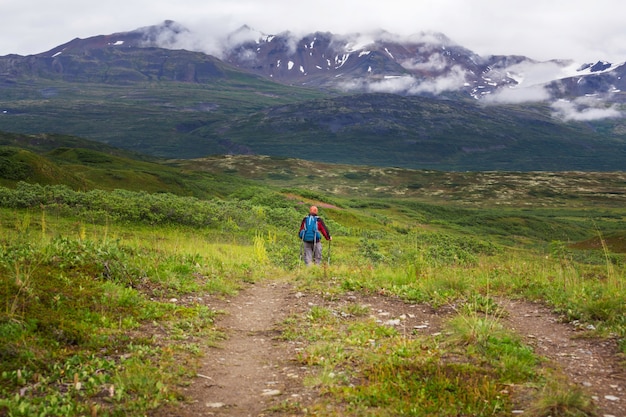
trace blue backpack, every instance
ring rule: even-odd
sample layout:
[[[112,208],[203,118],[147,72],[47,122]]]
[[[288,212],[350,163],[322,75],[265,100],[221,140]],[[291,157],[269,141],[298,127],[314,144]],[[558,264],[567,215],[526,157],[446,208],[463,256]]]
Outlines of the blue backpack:
[[[301,239],[306,242],[312,242],[321,240],[321,235],[318,230],[317,221],[318,217],[313,215],[308,215],[305,219],[304,229],[299,234]]]

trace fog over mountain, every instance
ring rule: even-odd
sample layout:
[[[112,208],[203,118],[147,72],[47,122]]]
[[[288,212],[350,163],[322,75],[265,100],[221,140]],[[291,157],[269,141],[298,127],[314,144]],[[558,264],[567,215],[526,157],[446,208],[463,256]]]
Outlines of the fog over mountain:
[[[572,59],[581,63],[602,60],[617,62],[626,60],[626,33],[623,29],[626,13],[622,0],[577,0],[544,2],[520,0],[425,0],[413,2],[402,0],[345,0],[341,1],[319,0],[311,4],[297,4],[287,0],[267,0],[263,2],[244,0],[187,0],[183,3],[160,0],[112,0],[86,4],[77,0],[58,0],[50,3],[33,0],[3,0],[0,16],[0,55],[15,54],[27,55],[44,51],[75,37],[85,38],[100,33],[115,33],[169,19],[182,23],[207,38],[230,32],[245,24],[267,33],[279,33],[286,30],[302,35],[318,31],[340,33],[368,32],[379,28],[404,36],[422,32],[440,32],[481,55],[524,55],[540,61],[555,59]]]

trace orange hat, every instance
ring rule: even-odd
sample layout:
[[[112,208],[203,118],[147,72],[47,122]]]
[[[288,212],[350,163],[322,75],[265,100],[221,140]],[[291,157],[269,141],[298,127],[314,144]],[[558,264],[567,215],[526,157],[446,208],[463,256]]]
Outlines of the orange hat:
[[[314,214],[317,215],[318,213],[318,208],[315,206],[311,206],[310,209],[310,214]]]

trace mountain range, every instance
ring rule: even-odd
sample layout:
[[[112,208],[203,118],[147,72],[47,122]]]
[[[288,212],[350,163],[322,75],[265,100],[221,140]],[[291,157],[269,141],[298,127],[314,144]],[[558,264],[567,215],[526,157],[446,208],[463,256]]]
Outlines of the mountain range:
[[[363,34],[336,34],[321,32],[302,35],[286,32],[276,35],[265,35],[246,26],[220,39],[201,39],[177,22],[167,21],[161,24],[126,32],[73,40],[43,53],[28,56],[10,55],[0,57],[0,130],[25,133],[51,132],[77,135],[135,151],[166,158],[195,158],[211,153],[249,153],[301,158],[305,146],[307,158],[324,161],[419,168],[466,170],[621,170],[625,168],[626,136],[623,108],[626,96],[625,63],[575,63],[561,58],[542,63],[523,56],[480,56],[455,43],[440,33],[420,33],[406,39],[384,31]]]

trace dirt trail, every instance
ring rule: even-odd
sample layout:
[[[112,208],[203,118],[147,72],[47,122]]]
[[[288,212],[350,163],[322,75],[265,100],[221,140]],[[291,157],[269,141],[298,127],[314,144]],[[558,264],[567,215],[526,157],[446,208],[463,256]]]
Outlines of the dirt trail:
[[[524,301],[498,300],[499,305],[505,309],[508,315],[503,321],[524,338],[526,344],[533,346],[535,353],[548,359],[550,363],[548,364],[567,376],[568,380],[581,387],[592,396],[602,416],[626,417],[626,366],[619,364],[617,340],[601,340],[582,337],[585,331],[571,324],[561,323],[555,315],[545,306]]]
[[[452,312],[444,310],[434,311],[428,306],[407,304],[391,297],[379,296],[364,297],[357,294],[346,294],[339,299],[328,301],[316,295],[297,293],[288,283],[276,282],[253,283],[231,300],[208,299],[209,307],[227,312],[218,321],[218,327],[228,335],[218,348],[208,348],[197,377],[183,392],[191,401],[173,410],[159,410],[153,417],[229,416],[244,417],[302,415],[288,406],[295,403],[303,406],[315,400],[315,393],[305,386],[304,380],[309,370],[293,361],[300,346],[278,339],[277,325],[291,314],[306,312],[313,304],[333,309],[345,304],[357,302],[370,307],[371,314],[383,323],[402,317],[401,327],[426,334],[438,332],[443,317]],[[626,417],[626,371],[618,362],[616,342],[577,338],[580,333],[573,326],[561,323],[547,308],[523,301],[498,300],[507,313],[503,322],[522,335],[527,343],[535,348],[537,354],[547,358],[549,365],[558,369],[593,396],[600,410],[599,416]]]
[[[227,334],[227,339],[216,348],[208,348],[197,377],[182,393],[192,401],[174,410],[160,410],[154,417],[228,416],[239,417],[268,415],[272,409],[278,412],[286,400],[297,401],[304,399],[304,390],[300,379],[303,372],[292,359],[294,354],[294,344],[278,340],[279,333],[275,328],[296,308],[289,300],[296,301],[288,284],[274,282],[252,284],[231,300],[225,301],[218,299],[209,300],[210,307],[227,312],[217,321],[218,328]]]

